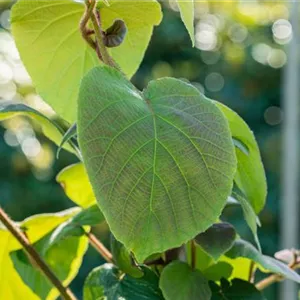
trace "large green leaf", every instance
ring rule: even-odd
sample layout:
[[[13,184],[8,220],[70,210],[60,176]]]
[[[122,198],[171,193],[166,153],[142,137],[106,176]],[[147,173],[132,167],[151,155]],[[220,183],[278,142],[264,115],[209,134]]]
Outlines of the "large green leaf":
[[[216,261],[220,258],[219,257],[231,248],[233,244],[236,237],[236,232],[234,228],[231,224],[224,222],[214,224],[204,232],[199,234],[195,238],[196,243],[207,253]]]
[[[65,168],[58,174],[56,178],[57,182],[61,184],[66,194],[73,202],[82,207],[86,208],[96,203],[96,201],[92,187],[89,180],[83,163],[78,163],[69,166]]]
[[[210,282],[210,286],[212,291],[212,296],[211,300],[265,300],[265,299],[261,292],[256,289],[254,285],[249,282],[238,279],[234,279],[230,282],[223,279],[220,286],[214,283],[215,282]]]
[[[193,45],[193,47],[195,43],[194,24],[194,0],[176,0],[180,11],[181,18],[190,36]]]
[[[10,258],[9,252],[23,248],[10,233],[10,232],[0,225],[0,260],[1,264],[0,271],[0,299],[11,300],[21,299],[32,300],[39,300],[40,298],[35,295],[24,283],[16,271]],[[62,223],[67,220],[79,211],[79,209],[71,209],[55,214],[44,214],[32,216],[26,219],[22,222],[16,224],[26,231],[27,236],[31,243],[35,243],[46,235]]]
[[[228,121],[232,136],[243,143],[248,148],[248,155],[238,147],[236,147],[236,152],[238,163],[237,172],[234,179],[238,187],[249,201],[253,207],[256,213],[259,213],[263,208],[265,204],[267,189],[265,174],[260,155],[258,145],[252,132],[248,126],[239,115],[224,105],[218,102],[215,102],[225,115]]]
[[[211,300],[211,291],[207,280],[199,270],[194,270],[187,264],[183,262],[178,261],[174,261],[168,265],[164,268],[161,274],[159,285],[161,289],[166,300],[183,300],[187,299],[192,300]]]
[[[123,276],[117,268],[110,264],[105,264],[94,269],[88,276],[84,285],[84,300],[106,299],[115,300],[119,299],[130,300],[164,300],[158,286],[158,278],[152,271],[147,268],[143,268],[144,276],[141,278],[134,278],[128,275]]]
[[[4,120],[18,116],[25,116],[37,121],[42,128],[43,134],[58,145],[60,144],[65,131],[57,122],[47,117],[41,113],[23,103],[14,101],[0,101],[0,121]],[[65,149],[71,152],[75,153],[75,150],[73,146],[67,143],[64,146]]]
[[[82,82],[79,97],[78,138],[87,172],[101,209],[115,237],[125,245],[127,249],[135,254],[138,261],[143,261],[147,256],[181,245],[212,225],[219,216],[231,191],[233,179],[236,169],[236,158],[227,122],[220,110],[191,85],[179,80],[167,78],[151,82],[142,94],[116,70],[106,66],[102,66],[94,69],[86,75]]]
[[[262,271],[276,273],[296,282],[300,283],[300,277],[295,271],[290,268],[285,264],[271,257],[261,254],[254,246],[247,242],[243,240],[236,240],[233,246],[225,255],[232,259],[242,257],[250,259],[259,265]]]
[[[51,269],[59,279],[67,287],[77,274],[82,262],[82,259],[87,249],[88,244],[88,240],[86,236],[78,237],[69,237],[66,239],[62,240],[58,243],[54,242],[54,243],[48,242],[55,240],[51,233],[33,245]],[[26,285],[30,287],[32,291],[40,297],[40,299],[55,299],[59,296],[59,292],[49,282],[39,270],[33,267],[25,253],[21,249],[10,254],[13,263],[16,270]]]
[[[81,78],[92,68],[99,64],[99,60],[94,50],[88,46],[81,36],[78,25],[84,10],[84,4],[71,0],[19,0],[12,8],[12,31],[23,62],[31,76],[39,94],[49,103],[56,112],[68,121],[73,123],[76,119],[77,98]],[[103,29],[110,27],[116,19],[122,19],[125,23],[128,30],[123,43],[118,47],[110,49],[111,54],[126,75],[130,77],[134,74],[140,64],[150,39],[154,25],[160,24],[161,16],[160,6],[155,0],[149,1],[133,1],[111,0],[109,7],[102,3],[100,11]]]

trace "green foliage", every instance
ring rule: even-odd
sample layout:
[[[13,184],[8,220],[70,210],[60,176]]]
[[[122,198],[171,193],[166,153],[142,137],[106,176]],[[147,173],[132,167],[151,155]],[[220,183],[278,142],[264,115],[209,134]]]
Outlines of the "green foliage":
[[[192,299],[196,299],[211,300],[211,291],[207,280],[200,271],[194,270],[187,264],[183,262],[178,261],[174,261],[164,268],[162,273],[160,279],[159,285],[161,289],[166,300],[177,300]]]
[[[212,296],[211,300],[229,300],[227,299],[234,300],[265,300],[265,299],[261,293],[250,283],[239,279],[235,279],[230,282],[229,282],[225,280],[221,280],[221,284],[220,286],[212,282],[210,282],[210,286],[212,290]]]
[[[54,232],[49,234],[34,244],[34,248],[40,253],[42,257],[58,278],[64,283],[67,287],[77,274],[82,262],[82,259],[87,249],[88,242],[86,237],[77,237],[71,236],[57,243],[56,240],[56,232]],[[23,281],[32,291],[42,299],[56,299],[59,295],[58,291],[54,288],[37,268],[33,266],[25,253],[21,250],[16,251],[11,253],[10,256],[13,262],[15,270],[16,270]]]
[[[84,11],[84,4],[69,0],[28,0],[19,0],[12,8],[12,31],[21,57],[35,84],[39,93],[52,107],[56,112],[72,124],[76,120],[77,98],[81,78],[92,68],[100,64],[96,53],[82,38],[78,25]],[[100,10],[103,28],[106,29],[111,26],[116,18],[121,19],[126,23],[127,33],[123,42],[119,47],[111,48],[110,53],[127,76],[131,77],[138,68],[150,39],[154,25],[159,25],[161,18],[160,5],[155,1],[122,1],[110,0],[108,6],[100,3]]]
[[[158,277],[150,270],[146,268],[143,268],[144,276],[140,278],[134,278],[123,274],[114,266],[110,264],[105,264],[95,269],[88,275],[84,287],[84,300],[107,299],[116,300],[114,299],[135,300],[143,299],[148,300],[163,300],[162,294],[158,287]]]
[[[142,261],[149,255],[179,246],[213,224],[220,214],[231,191],[233,178],[236,170],[236,163],[233,145],[227,123],[222,114],[212,101],[201,95],[197,89],[182,81],[170,78],[151,82],[142,94],[116,70],[105,66],[96,68],[87,74],[82,80],[79,97],[78,136],[80,146],[89,177],[101,209],[105,216],[113,233],[128,249],[134,253],[138,261]]]
[[[218,223],[214,224],[204,232],[197,235],[195,238],[196,243],[207,253],[216,261],[220,258],[220,256],[229,250],[232,246],[236,237],[236,233],[234,228],[231,224],[227,223]]]
[[[180,11],[180,13],[182,20],[183,21],[190,36],[193,45],[193,47],[195,43],[194,28],[194,0],[176,0]]]
[[[30,118],[39,123],[42,128],[44,135],[58,145],[60,144],[65,131],[58,122],[53,119],[49,118],[38,111],[30,107],[25,104],[20,102],[10,101],[6,101],[2,100],[0,103],[0,119],[1,121],[12,118],[18,116],[25,116]],[[71,143],[63,145],[65,149],[71,152],[76,153],[77,150],[74,144]]]

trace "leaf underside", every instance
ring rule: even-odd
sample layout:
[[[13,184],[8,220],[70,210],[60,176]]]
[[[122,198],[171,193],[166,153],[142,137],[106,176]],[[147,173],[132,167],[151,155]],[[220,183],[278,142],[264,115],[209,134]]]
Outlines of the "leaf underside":
[[[87,172],[100,207],[115,237],[134,253],[138,261],[142,261],[148,256],[180,245],[208,228],[219,216],[231,191],[236,165],[234,148],[226,119],[217,107],[192,86],[179,80],[167,78],[151,82],[145,92],[141,93],[117,71],[106,66],[101,66],[88,73],[82,81],[79,98],[78,134],[79,142]]]

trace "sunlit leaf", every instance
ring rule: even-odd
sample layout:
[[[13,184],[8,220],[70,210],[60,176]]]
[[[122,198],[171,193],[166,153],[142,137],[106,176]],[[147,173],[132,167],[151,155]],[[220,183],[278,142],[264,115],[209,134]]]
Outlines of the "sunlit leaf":
[[[92,68],[100,63],[95,51],[83,40],[78,25],[84,11],[84,4],[70,0],[20,0],[13,6],[11,19],[12,25],[12,31],[23,62],[32,78],[38,92],[43,98],[60,115],[72,124],[76,120],[77,98],[81,78]],[[129,1],[111,0],[109,6],[99,2],[103,29],[105,30],[111,26],[116,19],[121,19],[126,23],[127,33],[122,44],[118,47],[109,49],[111,54],[126,75],[130,77],[135,73],[143,57],[152,34],[153,26],[159,24],[161,19],[161,12],[160,5],[155,1]]]
[[[110,264],[105,264],[94,269],[88,276],[84,285],[84,300],[107,299],[142,300],[164,300],[158,286],[158,277],[150,270],[146,268],[143,268],[144,276],[141,278],[134,278],[128,275],[120,276],[120,272],[117,268]]]
[[[181,18],[190,36],[193,45],[193,47],[195,43],[194,24],[194,0],[176,0],[180,11]]]
[[[66,286],[74,279],[81,265],[83,256],[87,250],[88,240],[85,236],[79,237],[70,237],[57,243],[49,243],[49,240],[54,240],[50,234],[34,244],[35,249],[38,251],[50,268],[63,284]],[[59,292],[49,282],[39,270],[32,266],[26,255],[21,249],[10,254],[14,267],[26,285],[30,287],[41,299],[47,299],[45,300],[55,299],[59,296]]]
[[[295,271],[290,268],[285,264],[273,258],[262,254],[252,245],[250,243],[243,240],[236,240],[234,245],[225,255],[232,259],[242,257],[250,259],[257,263],[261,270],[267,272],[271,272],[279,274],[289,279],[300,283],[300,277]]]
[[[209,227],[219,216],[231,191],[233,179],[236,169],[236,158],[227,122],[220,110],[191,85],[177,79],[167,78],[151,82],[142,94],[116,70],[105,66],[93,69],[82,81],[79,98],[78,139],[87,171],[101,209],[115,237],[124,244],[127,249],[133,252],[139,262],[154,253],[158,253],[181,245]]]
[[[0,274],[0,299],[11,300],[21,299],[32,300],[39,300],[40,298],[35,295],[24,283],[14,268],[12,261],[11,261],[9,253],[15,250],[21,249],[22,247],[10,233],[2,226],[0,226],[0,259],[1,263]],[[46,235],[62,223],[67,220],[79,211],[79,209],[71,209],[55,214],[43,214],[32,216],[19,223],[15,223],[25,231],[28,238],[31,243],[35,243]]]
[[[207,279],[203,275],[199,270],[193,269],[187,264],[183,262],[178,261],[174,261],[168,265],[164,268],[161,274],[159,285],[163,293],[164,298],[167,300],[179,300],[192,299],[211,300],[211,291],[209,287]]]
[[[96,204],[96,200],[90,183],[84,166],[82,163],[78,163],[69,166],[64,169],[57,175],[56,179],[58,183],[60,183],[68,197],[79,206],[86,208],[94,204]]]
[[[240,279],[234,279],[230,282],[223,279],[221,282],[221,287],[213,282],[210,282],[210,286],[212,291],[212,296],[211,300],[266,300],[260,291],[258,291],[254,285],[247,281],[244,281]]]
[[[222,254],[229,250],[232,246],[236,237],[236,232],[234,228],[231,224],[224,222],[214,224],[204,232],[197,235],[195,238],[196,243],[207,253],[215,260],[217,261]]]
[[[18,116],[25,116],[30,118],[39,123],[45,136],[51,140],[58,145],[60,144],[65,131],[57,122],[47,117],[41,113],[23,103],[14,101],[6,101],[2,100],[0,103],[0,121],[4,120]],[[68,144],[64,144],[64,148],[69,151],[75,153],[74,148]]]
[[[232,136],[242,142],[248,149],[248,155],[238,147],[236,147],[236,152],[238,163],[237,172],[234,179],[238,187],[243,193],[254,209],[255,213],[259,213],[263,209],[266,200],[267,188],[265,174],[260,155],[258,145],[252,132],[248,126],[239,115],[224,105],[218,102],[215,102],[225,115],[228,121]]]

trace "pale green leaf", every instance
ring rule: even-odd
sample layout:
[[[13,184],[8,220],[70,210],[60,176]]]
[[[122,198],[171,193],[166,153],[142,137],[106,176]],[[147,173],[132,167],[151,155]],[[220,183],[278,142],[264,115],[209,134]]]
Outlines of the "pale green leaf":
[[[196,300],[200,299],[203,300],[211,300],[211,291],[207,280],[199,270],[193,269],[187,264],[183,262],[178,261],[174,261],[168,265],[164,268],[161,274],[159,285],[162,291],[163,295],[166,300],[187,300],[185,299]]]
[[[2,100],[0,103],[0,121],[12,118],[18,116],[25,116],[30,118],[39,123],[45,136],[51,140],[58,145],[60,144],[65,131],[57,122],[47,117],[41,113],[23,103],[14,101],[6,101]],[[76,153],[73,145],[65,144],[64,147],[67,150],[71,152]]]
[[[78,237],[69,237],[57,243],[56,242],[52,243],[48,241],[54,241],[51,233],[47,236],[46,236],[35,244],[34,247],[62,283],[67,287],[77,274],[82,262],[82,258],[86,251],[88,246],[88,240],[86,236]],[[32,291],[40,297],[40,299],[53,300],[59,296],[59,292],[52,285],[39,270],[33,267],[23,250],[19,250],[9,254],[14,265],[14,267],[26,285],[30,287]]]
[[[144,276],[140,278],[134,278],[128,275],[121,275],[119,270],[111,264],[105,264],[94,269],[88,276],[84,285],[84,300],[106,299],[113,300],[121,299],[124,300],[164,300],[158,286],[158,277],[152,271],[147,268],[143,268]]]
[[[69,166],[65,168],[58,174],[56,178],[57,182],[61,184],[66,194],[73,202],[82,207],[86,208],[96,203],[96,200],[90,183],[84,166],[82,163],[78,163]]]
[[[21,299],[32,300],[39,300],[40,298],[35,295],[24,283],[16,271],[10,258],[9,253],[15,250],[21,249],[22,247],[10,233],[4,227],[0,226],[0,259],[1,263],[0,274],[0,299],[11,300]],[[43,214],[32,216],[26,219],[22,222],[15,224],[26,230],[27,238],[33,243],[38,241],[62,223],[67,220],[79,211],[79,208],[71,209],[59,213],[51,214]]]
[[[190,36],[193,45],[194,47],[195,42],[194,23],[194,0],[176,0],[180,11],[181,18]]]
[[[226,254],[229,258],[234,259],[240,257],[248,258],[258,264],[262,271],[276,273],[296,282],[300,283],[300,276],[296,272],[280,261],[268,256],[261,254],[253,245],[246,241],[242,240],[236,240],[234,245]]]
[[[258,146],[254,136],[252,132],[248,126],[239,115],[224,105],[216,101],[217,106],[222,110],[228,121],[231,132],[233,138],[240,140],[248,149],[248,155],[238,147],[236,149],[238,164],[237,172],[234,179],[238,187],[244,194],[246,198],[254,208],[255,213],[259,213],[263,208],[265,204],[267,191],[265,172],[262,163]]]
[[[20,0],[13,6],[11,19],[12,25],[12,31],[23,62],[32,78],[38,92],[43,98],[60,115],[72,124],[76,120],[77,98],[81,78],[92,68],[100,63],[95,51],[84,41],[79,30],[79,23],[84,11],[84,4],[68,0]],[[100,5],[100,13],[104,31],[111,26],[116,19],[122,19],[125,23],[128,30],[123,42],[119,47],[110,49],[111,54],[126,75],[130,77],[135,73],[142,60],[153,30],[153,26],[159,24],[161,19],[161,12],[160,5],[155,1],[126,1],[110,0],[110,6]]]
[[[234,148],[226,120],[221,112],[212,101],[206,98],[193,86],[177,79],[167,78],[151,82],[142,94],[115,69],[104,66],[93,69],[82,81],[79,98],[78,136],[80,147],[89,177],[101,209],[115,237],[124,244],[127,249],[133,252],[139,262],[154,253],[158,253],[181,245],[212,225],[219,216],[231,191],[233,179],[236,169],[236,160]]]

